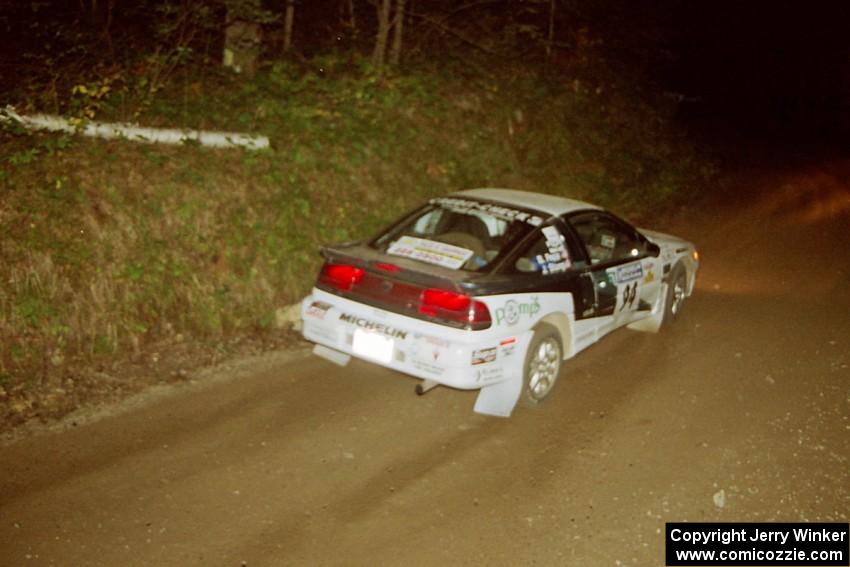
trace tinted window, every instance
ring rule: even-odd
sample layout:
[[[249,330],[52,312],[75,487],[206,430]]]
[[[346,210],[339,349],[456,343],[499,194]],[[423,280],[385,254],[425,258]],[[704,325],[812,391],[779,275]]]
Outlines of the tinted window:
[[[571,263],[564,235],[553,224],[541,228],[524,248],[514,262],[514,270],[521,273],[539,273],[544,275],[563,272],[570,267]]]
[[[593,212],[578,214],[569,218],[569,222],[575,230],[586,249],[592,264],[639,257],[644,249],[643,241],[634,229],[620,220],[605,213]]]

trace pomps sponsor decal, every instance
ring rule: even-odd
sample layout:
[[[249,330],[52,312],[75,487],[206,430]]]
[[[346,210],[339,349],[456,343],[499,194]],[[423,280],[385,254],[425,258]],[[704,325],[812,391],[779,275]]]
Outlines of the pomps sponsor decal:
[[[641,263],[636,263],[620,267],[616,269],[615,280],[618,283],[626,283],[643,277],[643,269]]]
[[[510,325],[515,324],[519,318],[519,307],[517,301],[510,300],[501,308],[496,308],[496,320],[497,324],[501,324],[503,320]]]
[[[339,316],[340,321],[357,326],[365,330],[371,331],[385,335],[392,338],[396,338],[404,340],[407,336],[407,332],[395,328],[384,324],[375,322],[349,314],[344,313]]]
[[[410,236],[403,236],[391,244],[387,250],[389,254],[405,257],[437,265],[451,269],[458,269],[473,255],[472,250],[449,244]]]
[[[529,302],[518,302],[514,300],[509,300],[501,307],[495,309],[496,324],[502,324],[503,322],[509,325],[514,325],[523,317],[533,318],[540,310],[540,306],[537,296],[530,298]]]
[[[480,211],[502,220],[526,222],[534,226],[539,226],[543,221],[542,217],[507,207],[458,198],[445,197],[433,199],[430,202],[434,204],[438,204],[457,213],[467,214],[473,211]]]

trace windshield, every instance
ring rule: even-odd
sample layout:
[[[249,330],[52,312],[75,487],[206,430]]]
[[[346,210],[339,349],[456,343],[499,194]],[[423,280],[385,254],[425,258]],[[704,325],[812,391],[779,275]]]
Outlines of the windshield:
[[[478,271],[486,269],[514,242],[543,220],[538,217],[524,212],[465,199],[444,198],[436,199],[406,220],[372,242],[372,247],[389,254],[413,259],[451,269]]]

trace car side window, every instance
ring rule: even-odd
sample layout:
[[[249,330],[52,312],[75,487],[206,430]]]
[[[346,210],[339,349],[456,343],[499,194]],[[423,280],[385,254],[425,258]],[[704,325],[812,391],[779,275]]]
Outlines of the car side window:
[[[565,237],[555,225],[547,225],[536,231],[530,241],[519,254],[514,263],[515,272],[524,273],[537,273],[545,275],[563,272],[569,268],[571,264]]]
[[[608,214],[600,212],[589,212],[570,217],[569,221],[585,247],[587,251],[591,264],[635,258],[643,252],[644,248],[643,242],[637,232],[629,226]]]
[[[444,209],[436,208],[421,216],[416,222],[413,227],[413,232],[417,235],[423,235],[421,236],[431,235],[435,233],[446,212]]]

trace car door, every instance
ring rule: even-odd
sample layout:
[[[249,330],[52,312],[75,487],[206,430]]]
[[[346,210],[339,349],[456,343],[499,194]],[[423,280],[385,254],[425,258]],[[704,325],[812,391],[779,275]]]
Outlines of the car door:
[[[586,211],[569,215],[565,219],[583,246],[586,254],[586,273],[593,285],[595,301],[592,311],[599,336],[649,314],[660,290],[658,274],[658,258],[652,256],[649,242],[626,222],[604,211]]]
[[[583,268],[587,263],[582,245],[560,218],[553,218],[527,235],[512,254],[507,256],[497,273],[490,277],[487,285],[493,286],[492,293],[499,293],[499,289],[504,287],[517,294],[540,293],[541,315],[560,312],[575,322],[563,345],[566,355],[571,356],[594,342],[597,337],[595,325],[591,319],[596,301],[592,281]],[[544,297],[550,304],[543,306]],[[499,315],[498,310],[495,318],[498,323]]]

